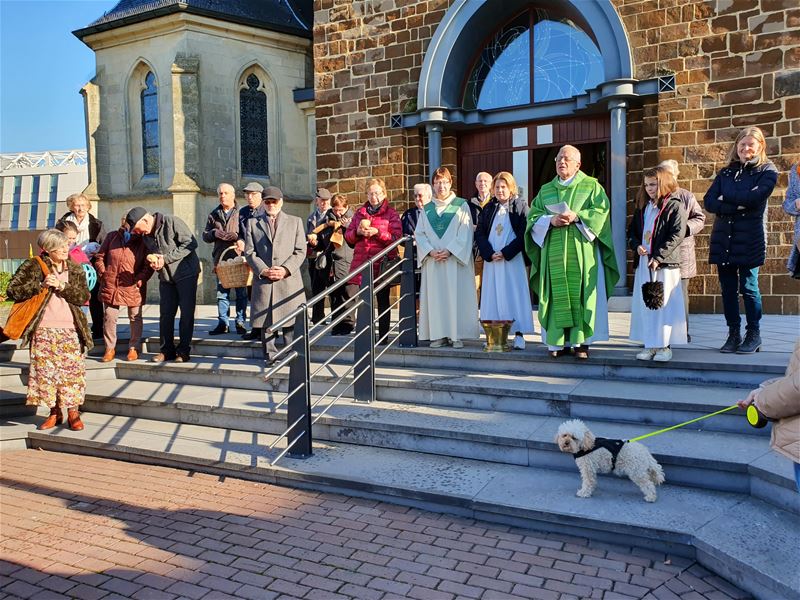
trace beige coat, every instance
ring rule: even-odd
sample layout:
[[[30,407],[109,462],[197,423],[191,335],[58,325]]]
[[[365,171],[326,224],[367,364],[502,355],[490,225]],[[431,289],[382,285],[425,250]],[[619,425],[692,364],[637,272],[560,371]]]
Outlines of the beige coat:
[[[795,462],[800,464],[800,339],[798,337],[784,377],[775,379],[763,387],[757,396],[755,404],[759,411],[767,417],[778,421],[773,424],[771,440],[772,449]]]

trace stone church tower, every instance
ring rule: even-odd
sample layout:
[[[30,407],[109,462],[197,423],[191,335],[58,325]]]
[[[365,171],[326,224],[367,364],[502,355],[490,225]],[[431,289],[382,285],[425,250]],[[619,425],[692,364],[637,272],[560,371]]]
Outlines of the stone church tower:
[[[86,195],[98,202],[99,216],[109,228],[115,227],[129,208],[137,205],[182,217],[198,236],[210,211],[217,205],[216,185],[227,181],[240,190],[249,180],[281,187],[287,199],[285,210],[306,217],[315,186],[315,147],[313,97],[311,1],[301,0],[238,0],[232,3],[209,0],[121,0],[115,8],[74,34],[96,53],[96,76],[83,87],[90,175]],[[204,264],[204,283],[199,297],[212,301],[214,286],[210,265],[210,245],[201,243],[199,251]]]

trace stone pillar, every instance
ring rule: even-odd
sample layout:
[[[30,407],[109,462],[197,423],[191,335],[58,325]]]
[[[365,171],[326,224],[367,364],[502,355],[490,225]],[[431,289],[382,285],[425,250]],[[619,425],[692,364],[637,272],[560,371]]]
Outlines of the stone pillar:
[[[101,133],[100,102],[100,88],[95,77],[83,86],[80,91],[84,104],[84,114],[86,133],[88,184],[83,192],[91,202],[99,201],[98,182],[98,164],[100,157],[97,150],[106,152],[105,160],[100,172],[108,173],[107,166],[107,143],[103,140],[99,140]]]
[[[612,295],[619,296],[628,295],[628,290],[626,284],[626,209],[627,202],[626,193],[626,116],[627,102],[620,100],[616,100],[609,103],[611,124],[610,133],[610,146],[611,214],[612,236],[616,257],[620,274],[620,278],[615,287]]]
[[[443,127],[440,123],[426,124],[426,130],[428,137],[428,155],[429,171],[427,179],[429,180],[435,170],[441,166],[442,162],[442,137]]]
[[[195,192],[200,190],[198,183],[200,167],[199,139],[200,135],[198,70],[199,66],[199,57],[178,53],[171,68],[172,80],[173,143],[174,147],[174,171],[173,178],[168,190],[172,192]]]

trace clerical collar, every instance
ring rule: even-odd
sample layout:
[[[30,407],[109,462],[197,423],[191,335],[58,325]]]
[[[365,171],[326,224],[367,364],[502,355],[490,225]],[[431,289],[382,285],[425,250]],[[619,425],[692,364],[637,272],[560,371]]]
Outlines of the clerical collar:
[[[573,180],[577,174],[577,173],[565,181],[559,178],[558,181],[561,185],[566,186],[570,184]]]

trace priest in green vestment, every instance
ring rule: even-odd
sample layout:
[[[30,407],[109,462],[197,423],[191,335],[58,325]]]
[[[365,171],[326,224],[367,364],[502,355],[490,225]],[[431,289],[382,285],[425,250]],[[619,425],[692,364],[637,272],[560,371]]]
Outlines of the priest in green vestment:
[[[543,186],[531,204],[525,238],[525,250],[531,260],[530,283],[539,298],[538,317],[543,330],[542,334],[551,356],[556,357],[571,351],[579,358],[588,358],[588,344],[608,339],[608,298],[620,276],[612,243],[610,211],[610,202],[598,180],[580,171],[580,152],[574,146],[566,145],[561,148],[556,158],[557,177]]]

